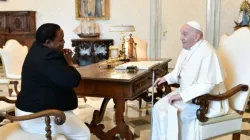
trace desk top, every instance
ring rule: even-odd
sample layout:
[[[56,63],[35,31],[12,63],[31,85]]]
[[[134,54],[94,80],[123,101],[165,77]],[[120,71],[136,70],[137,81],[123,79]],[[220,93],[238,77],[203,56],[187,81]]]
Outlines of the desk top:
[[[81,75],[83,80],[85,79],[92,80],[99,80],[104,81],[102,80],[109,81],[113,81],[126,82],[130,82],[142,75],[150,72],[150,70],[139,70],[135,73],[127,73],[126,70],[116,70],[113,68],[112,68],[107,69],[99,67],[105,62],[101,62],[97,63],[82,67],[78,68],[77,69]],[[159,64],[160,65],[165,64],[171,61],[171,59],[140,59],[137,61],[163,61],[163,62]],[[157,65],[153,67],[157,67],[158,65]],[[119,63],[122,64],[123,62]]]

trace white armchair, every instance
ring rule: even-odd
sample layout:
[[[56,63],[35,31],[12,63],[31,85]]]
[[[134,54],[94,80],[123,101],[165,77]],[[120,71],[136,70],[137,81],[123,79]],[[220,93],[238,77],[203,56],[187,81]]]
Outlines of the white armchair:
[[[17,88],[18,82],[18,80],[21,80],[21,76],[22,66],[28,51],[28,50],[27,46],[23,46],[18,42],[15,40],[8,40],[3,48],[0,48],[0,54],[3,64],[3,66],[7,80],[9,80],[9,84],[14,84],[14,89],[17,94],[18,92]],[[10,92],[12,92],[11,89]]]
[[[20,79],[21,81],[21,72],[23,63],[28,51],[28,48],[25,46],[23,46],[20,44],[15,40],[8,40],[3,48],[0,48],[0,54],[3,65],[4,70],[5,74],[5,78],[4,79],[0,79],[0,84],[6,84],[11,85],[9,84],[14,84],[14,89],[16,94],[18,94],[18,84]],[[0,112],[14,113],[15,104],[11,104],[1,101],[0,101]],[[9,95],[0,95],[0,96],[4,96],[13,99],[15,99],[15,97],[10,97],[12,96],[11,94],[13,91],[13,89],[9,87]],[[4,118],[5,117],[0,117],[0,122],[2,122]]]
[[[249,51],[250,53],[250,44],[249,40],[250,36],[250,31],[248,27],[244,27],[237,30],[230,36],[224,35],[221,38],[218,50],[218,55],[220,56],[221,62],[225,68],[227,73],[227,78],[225,84],[227,91],[219,95],[211,95],[207,94],[196,98],[191,101],[195,104],[200,105],[200,107],[196,113],[197,117],[200,122],[198,127],[201,140],[202,139],[211,139],[219,137],[226,135],[232,134],[232,140],[240,140],[240,134],[242,126],[242,120],[246,105],[249,99],[250,74],[250,65],[247,63],[250,58]],[[208,113],[209,103],[211,101],[219,101],[229,99],[230,105],[230,111],[225,115],[219,117],[213,118],[207,118],[206,115]],[[168,85],[168,87],[178,87],[178,84],[174,84],[172,85]]]
[[[230,36],[224,35],[221,37],[220,44],[218,49],[218,53],[227,72],[227,78],[225,82],[226,88],[229,90],[225,93],[217,96],[207,95],[199,97],[193,102],[202,106],[197,112],[197,116],[200,121],[200,132],[202,139],[208,139],[222,136],[224,135],[233,134],[233,140],[240,140],[240,134],[242,126],[242,119],[244,111],[245,111],[246,105],[249,99],[249,92],[248,87],[250,84],[250,65],[247,63],[250,59],[250,54],[249,56],[250,48],[250,44],[249,40],[250,36],[250,32],[249,28],[245,27],[237,30]],[[207,112],[208,105],[210,100],[221,100],[229,98],[229,100],[231,109],[228,114],[219,117],[213,118],[207,118],[204,116]]]

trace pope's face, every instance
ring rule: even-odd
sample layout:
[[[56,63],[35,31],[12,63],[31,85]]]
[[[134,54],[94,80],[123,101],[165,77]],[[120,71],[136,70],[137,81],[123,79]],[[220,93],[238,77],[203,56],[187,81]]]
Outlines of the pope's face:
[[[181,32],[180,39],[182,43],[184,49],[190,49],[197,41],[197,36],[198,32],[192,27],[186,24],[184,25],[183,25],[180,31]]]

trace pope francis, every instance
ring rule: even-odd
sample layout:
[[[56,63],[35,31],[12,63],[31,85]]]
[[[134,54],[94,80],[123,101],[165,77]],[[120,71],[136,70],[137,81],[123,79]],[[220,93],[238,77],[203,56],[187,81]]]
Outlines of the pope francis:
[[[200,106],[191,103],[191,100],[199,96],[206,94],[210,94],[217,95],[226,91],[223,82],[225,80],[226,76],[224,69],[220,64],[219,59],[213,46],[205,40],[203,38],[203,34],[199,23],[195,21],[190,21],[182,26],[180,39],[183,45],[183,49],[179,56],[175,67],[173,71],[163,77],[159,78],[155,81],[155,85],[158,86],[166,81],[169,84],[178,83],[181,87],[161,99],[154,105],[153,110],[152,135],[151,140],[200,140],[199,129],[199,122],[196,117],[196,111]],[[215,117],[226,114],[229,110],[228,99],[223,101],[214,101],[210,102],[209,110],[207,116],[208,118]]]

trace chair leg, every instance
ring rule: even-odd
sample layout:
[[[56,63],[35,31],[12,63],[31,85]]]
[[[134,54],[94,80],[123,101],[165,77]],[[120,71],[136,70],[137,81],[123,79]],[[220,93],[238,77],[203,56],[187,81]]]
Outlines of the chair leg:
[[[240,140],[240,134],[242,133],[234,133],[232,137],[232,140]]]
[[[142,102],[142,98],[139,98],[139,109],[141,109]]]
[[[9,95],[10,98],[12,95],[13,89],[8,89]]]
[[[87,100],[87,99],[84,95],[83,98],[86,104]]]

